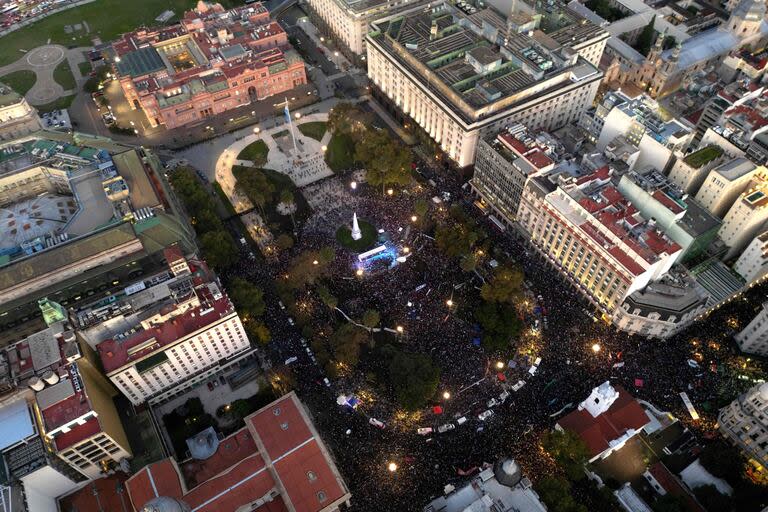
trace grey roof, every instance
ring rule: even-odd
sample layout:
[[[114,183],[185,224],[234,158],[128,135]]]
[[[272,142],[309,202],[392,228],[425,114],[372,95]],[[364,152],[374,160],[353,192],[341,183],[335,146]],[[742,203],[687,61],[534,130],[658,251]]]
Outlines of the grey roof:
[[[739,17],[748,20],[759,20],[765,17],[766,13],[766,7],[765,0],[742,0],[733,11],[732,16]]]
[[[155,48],[151,47],[139,48],[120,57],[120,61],[117,66],[118,70],[121,75],[136,77],[165,69],[166,67],[159,53]]]
[[[229,46],[221,47],[219,51],[222,57],[226,60],[234,58],[244,54],[246,51],[244,47],[240,44],[237,44]]]
[[[687,313],[706,303],[707,297],[699,293],[692,282],[681,286],[662,283],[652,283],[642,290],[637,291],[628,296],[625,302],[631,314],[636,309],[640,309],[640,315],[646,317],[652,313],[658,313],[661,320],[666,321],[672,316],[676,317],[678,321]]]
[[[728,53],[742,44],[741,39],[726,30],[714,29],[710,29],[702,32],[682,43],[682,47],[678,61],[677,68],[682,70],[690,68],[697,64]],[[669,49],[662,54],[662,58],[666,61],[670,60],[673,49]],[[768,34],[768,24],[764,21],[761,25],[760,30],[762,35]]]
[[[39,409],[44,410],[74,395],[75,391],[71,379],[65,379],[54,385],[47,387],[35,395]]]
[[[57,340],[54,336],[52,328],[48,328],[33,335],[27,338],[32,358],[32,363],[35,370],[40,370],[60,361],[61,356]]]
[[[726,179],[733,181],[738,179],[755,170],[756,166],[750,161],[744,158],[736,158],[713,169],[715,171]]]

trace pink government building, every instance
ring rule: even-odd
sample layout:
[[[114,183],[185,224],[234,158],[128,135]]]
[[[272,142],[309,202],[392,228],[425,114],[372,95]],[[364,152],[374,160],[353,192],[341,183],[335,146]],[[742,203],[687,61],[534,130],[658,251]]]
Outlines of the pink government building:
[[[288,42],[286,33],[277,22],[270,19],[268,11],[260,2],[226,11],[220,4],[211,4],[200,1],[194,10],[186,12],[180,24],[159,28],[142,28],[124,35],[112,44],[119,81],[125,96],[133,109],[143,109],[152,127],[160,125],[170,128],[186,125],[271,96],[283,94],[307,82],[304,63]]]

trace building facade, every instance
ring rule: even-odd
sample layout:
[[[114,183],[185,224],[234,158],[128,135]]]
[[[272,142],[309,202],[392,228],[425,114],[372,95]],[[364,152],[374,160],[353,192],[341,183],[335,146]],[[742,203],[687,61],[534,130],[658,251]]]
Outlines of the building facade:
[[[747,284],[751,284],[760,280],[768,273],[768,231],[764,231],[753,239],[734,264],[733,268],[738,274],[742,276]]]
[[[216,282],[196,275],[169,285],[173,289],[168,306],[159,312],[151,309],[136,317],[124,318],[130,326],[129,332],[113,335],[95,345],[107,376],[117,388],[134,404],[163,402],[197,385],[251,355],[253,351],[241,321],[231,302]]]
[[[675,160],[668,172],[668,176],[671,181],[687,194],[695,195],[698,191],[706,179],[710,171],[725,161],[728,157],[719,146],[711,145],[697,150],[686,156],[679,153],[675,154]]]
[[[742,352],[762,356],[768,355],[768,303],[763,303],[761,310],[750,322],[746,327],[734,336],[736,342]]]
[[[720,410],[718,421],[720,431],[729,441],[740,448],[750,460],[763,468],[768,467],[768,382],[756,385],[734,401],[729,405]]]
[[[665,275],[682,253],[682,248],[657,229],[654,222],[644,218],[636,208],[611,183],[612,171],[607,166],[577,177],[556,173],[530,179],[524,190],[517,221],[529,236],[532,244],[596,306],[610,313],[629,295]]]
[[[30,106],[24,97],[18,94],[5,85],[0,83],[0,141],[12,140],[29,134],[42,129],[42,125],[36,109]]]
[[[501,133],[489,139],[481,139],[478,147],[474,173],[470,185],[475,193],[509,226],[515,220],[526,181],[531,175],[541,172],[547,172],[554,167],[554,162],[547,153],[550,149],[537,142],[523,125],[513,125]]]
[[[225,11],[220,4],[209,4],[199,1],[195,10],[185,13],[180,25],[153,29],[141,29],[124,35],[112,44],[115,55],[116,70],[123,93],[131,108],[143,110],[152,127],[162,125],[168,128],[183,126],[271,96],[283,94],[307,82],[304,64],[298,54],[289,45],[286,33],[277,22],[270,20],[268,10],[260,3]]]
[[[768,177],[765,173],[765,168],[760,167],[760,171],[746,189],[732,205],[723,219],[723,224],[719,231],[719,235],[728,250],[723,259],[728,260],[738,257],[756,236],[765,230],[768,219]]]
[[[584,34],[573,35],[566,43],[558,43],[554,32],[549,35],[554,50],[549,50],[526,34],[509,31],[505,19],[490,8],[483,10],[484,17],[477,17],[469,10],[443,2],[418,7],[375,21],[367,37],[368,73],[376,96],[405,119],[410,119],[428,134],[457,166],[466,167],[474,164],[476,148],[481,138],[498,132],[511,122],[519,122],[532,129],[554,130],[577,120],[592,102],[603,76],[587,57],[602,51],[608,35],[597,27],[584,22]],[[571,46],[589,40],[589,45],[576,51]],[[572,21],[579,24],[575,14],[570,14]]]
[[[758,171],[758,167],[745,158],[735,158],[712,169],[704,180],[695,197],[698,202],[711,213],[721,218],[726,214],[739,196],[749,185],[755,175]]]

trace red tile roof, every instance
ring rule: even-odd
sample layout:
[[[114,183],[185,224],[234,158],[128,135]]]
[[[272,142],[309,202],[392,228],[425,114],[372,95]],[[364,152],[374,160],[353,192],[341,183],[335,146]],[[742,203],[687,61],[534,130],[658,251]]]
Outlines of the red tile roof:
[[[705,510],[683,486],[675,476],[668,470],[662,462],[657,462],[648,469],[651,474],[667,492],[675,496],[683,499],[688,512],[705,512]]]
[[[129,476],[123,473],[117,473],[110,476],[94,480],[71,494],[59,499],[59,508],[64,512],[76,511],[83,512],[96,512],[101,510],[112,512],[136,512],[129,499],[122,491],[122,487]]]
[[[637,401],[619,385],[613,385],[614,389],[619,393],[618,397],[606,412],[594,417],[585,409],[573,411],[559,420],[558,424],[564,429],[572,431],[579,435],[586,444],[592,456],[597,456],[610,447],[609,443],[619,438],[631,429],[637,431],[647,424],[649,420],[644,411]]]
[[[196,471],[193,481],[201,483],[183,494],[181,478],[170,458],[137,472],[126,484],[133,505],[138,509],[155,496],[170,496],[184,501],[196,512],[232,512],[241,506],[262,498],[273,500],[257,508],[257,512],[280,512],[291,510],[298,512],[318,512],[346,495],[347,491],[334,465],[307,419],[295,394],[291,393],[281,398],[245,419],[247,427],[223,440],[215,454],[205,461],[186,461],[181,468],[185,472]]]
[[[658,201],[669,210],[675,214],[681,213],[685,211],[680,205],[665,193],[661,190],[657,190],[653,193],[652,197]]]

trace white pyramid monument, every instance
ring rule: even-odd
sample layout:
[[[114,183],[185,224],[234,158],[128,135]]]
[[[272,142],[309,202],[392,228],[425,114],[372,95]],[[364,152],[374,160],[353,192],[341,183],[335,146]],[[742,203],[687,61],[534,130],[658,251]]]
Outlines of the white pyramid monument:
[[[358,219],[357,221],[356,213],[353,213],[353,218],[352,225],[351,236],[353,240],[358,240],[362,238],[362,234],[358,224]]]

